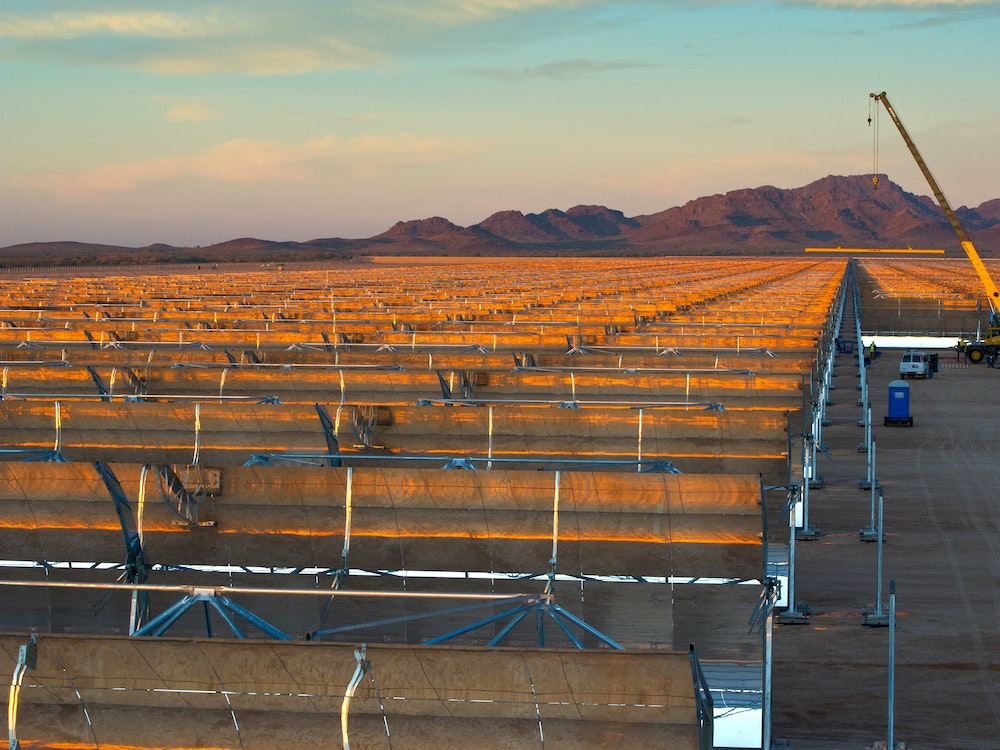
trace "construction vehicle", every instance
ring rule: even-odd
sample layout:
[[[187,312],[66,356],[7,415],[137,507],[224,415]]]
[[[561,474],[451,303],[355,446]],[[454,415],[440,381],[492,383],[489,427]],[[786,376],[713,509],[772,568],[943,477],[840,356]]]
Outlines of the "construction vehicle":
[[[949,202],[921,156],[915,144],[883,91],[879,94],[871,93],[870,97],[875,100],[876,106],[881,103],[899,131],[906,145],[931,188],[934,196],[959,239],[963,249],[971,262],[985,290],[990,307],[990,314],[986,336],[972,341],[965,342],[965,350],[968,361],[979,364],[988,356],[995,357],[1000,353],[1000,314],[997,309],[1000,304],[1000,291],[979,256],[968,235],[958,219]],[[877,177],[873,177],[873,183],[877,189]]]

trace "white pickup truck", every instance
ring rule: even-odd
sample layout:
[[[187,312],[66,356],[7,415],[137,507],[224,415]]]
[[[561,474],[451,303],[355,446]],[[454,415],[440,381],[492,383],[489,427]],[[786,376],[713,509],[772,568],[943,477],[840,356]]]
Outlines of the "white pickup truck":
[[[930,361],[926,354],[912,350],[907,350],[902,356],[899,366],[899,373],[901,378],[912,377],[928,378],[933,377]]]

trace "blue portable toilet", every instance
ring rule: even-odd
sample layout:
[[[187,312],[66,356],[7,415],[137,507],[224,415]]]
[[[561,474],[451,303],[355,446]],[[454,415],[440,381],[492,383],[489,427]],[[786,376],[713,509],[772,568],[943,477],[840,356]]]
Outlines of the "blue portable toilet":
[[[888,407],[888,414],[884,419],[884,425],[898,425],[913,426],[913,419],[909,412],[909,384],[900,379],[889,382]]]

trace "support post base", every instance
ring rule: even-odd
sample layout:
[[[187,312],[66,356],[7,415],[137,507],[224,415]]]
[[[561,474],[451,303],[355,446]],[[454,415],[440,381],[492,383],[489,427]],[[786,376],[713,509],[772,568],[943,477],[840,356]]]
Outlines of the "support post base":
[[[884,612],[880,614],[875,612],[868,612],[863,613],[862,624],[869,627],[887,627],[889,624],[889,614]]]
[[[859,529],[859,541],[868,543],[869,542],[878,542],[879,540],[878,530],[874,528]],[[885,532],[883,530],[882,537],[882,541],[885,542],[886,538]]]
[[[817,526],[808,525],[796,530],[795,534],[796,540],[803,541],[811,541],[819,538],[821,533]]]
[[[788,609],[776,615],[775,620],[778,624],[807,624],[811,613],[808,608],[800,604],[794,609]]]

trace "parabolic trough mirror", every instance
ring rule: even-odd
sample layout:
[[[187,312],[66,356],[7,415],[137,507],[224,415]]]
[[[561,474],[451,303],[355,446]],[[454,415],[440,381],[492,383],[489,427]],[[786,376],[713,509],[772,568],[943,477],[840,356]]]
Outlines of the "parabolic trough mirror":
[[[38,633],[36,665],[23,669],[19,732],[25,740],[54,726],[76,727],[49,741],[183,747],[207,717],[221,727],[213,746],[299,746],[338,720],[352,672],[361,669],[350,714],[357,737],[384,743],[387,725],[411,747],[439,746],[448,732],[505,733],[556,747],[587,747],[623,724],[642,747],[699,747],[714,722],[700,691],[719,700],[715,732],[733,747],[760,743],[762,636],[747,626],[760,600],[769,546],[787,542],[780,490],[801,462],[801,437],[821,352],[830,349],[845,262],[679,259],[531,261],[512,264],[342,268],[261,273],[5,280],[0,285],[1,556],[4,560],[4,647],[12,681],[27,634]],[[71,707],[85,706],[93,724],[63,723]],[[408,686],[412,665],[434,688]],[[547,688],[550,671],[563,681]]]

